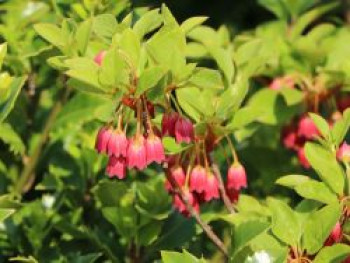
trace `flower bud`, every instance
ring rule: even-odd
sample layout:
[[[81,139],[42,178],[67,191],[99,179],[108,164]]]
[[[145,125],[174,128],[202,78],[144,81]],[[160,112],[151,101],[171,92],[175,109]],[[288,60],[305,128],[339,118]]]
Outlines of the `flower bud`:
[[[305,152],[304,147],[303,147],[299,149],[297,153],[299,162],[305,169],[309,169],[311,166],[307,159],[305,155]]]
[[[348,145],[345,141],[340,147],[337,152],[337,157],[339,161],[348,162],[350,162],[350,145]]]
[[[319,129],[318,131],[317,127],[311,118],[307,116],[303,116],[299,121],[298,126],[298,136],[302,136],[306,138],[307,139],[312,139],[316,136],[320,134]]]
[[[95,56],[94,61],[96,63],[100,66],[101,66],[104,58],[107,52],[104,50],[102,51],[101,51]]]
[[[191,121],[185,118],[181,117],[179,117],[175,125],[175,138],[178,144],[179,143],[184,142],[189,143],[193,140],[194,136],[194,130],[193,125]]]
[[[95,148],[98,153],[107,153],[107,146],[110,139],[112,135],[112,129],[111,129],[107,127],[102,127],[98,132],[95,143]]]

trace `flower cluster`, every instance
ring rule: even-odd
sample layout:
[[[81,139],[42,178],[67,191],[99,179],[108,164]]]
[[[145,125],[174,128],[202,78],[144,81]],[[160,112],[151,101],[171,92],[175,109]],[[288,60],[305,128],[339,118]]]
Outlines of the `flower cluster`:
[[[106,169],[106,173],[111,177],[116,177],[120,179],[125,178],[126,172],[126,168],[135,168],[141,171],[153,162],[160,163],[164,161],[165,159],[164,149],[161,138],[155,134],[155,127],[153,127],[150,120],[154,113],[154,106],[148,101],[146,97],[134,98],[122,98],[121,103],[129,107],[131,110],[135,112],[137,119],[137,129],[135,135],[127,139],[126,130],[123,130],[122,124],[123,116],[123,107],[119,107],[118,113],[119,111],[118,123],[116,128],[111,124],[102,127],[98,132],[96,139],[95,148],[98,153],[104,153],[108,155],[109,159]],[[94,61],[99,65],[101,65],[105,54],[104,50],[95,57]]]
[[[220,199],[220,175],[217,170],[213,169],[215,165],[209,156],[214,147],[212,142],[213,138],[209,136],[205,139],[193,138],[193,126],[190,121],[181,117],[176,113],[169,114],[164,114],[162,122],[162,134],[175,137],[177,142],[193,142],[193,146],[181,154],[169,156],[168,161],[168,168],[166,171],[168,180],[166,181],[165,186],[169,193],[173,195],[173,203],[175,208],[185,216],[189,216],[189,212],[182,200],[174,188],[174,186],[180,188],[184,194],[189,204],[199,213],[200,203],[210,202],[211,200]],[[237,201],[241,189],[247,186],[247,182],[246,173],[244,167],[236,161],[229,169],[227,174],[227,178],[224,191],[231,201]]]
[[[222,179],[218,171],[212,168],[215,164],[210,157],[210,153],[215,149],[216,137],[211,131],[201,136],[196,136],[194,126],[190,119],[169,107],[163,115],[161,125],[161,132],[153,125],[150,119],[154,118],[154,106],[145,96],[135,97],[131,93],[123,96],[116,112],[118,119],[116,126],[111,122],[101,128],[97,134],[95,147],[98,153],[105,154],[109,157],[106,172],[110,177],[125,178],[127,168],[134,168],[142,170],[152,163],[164,163],[167,176],[170,181],[166,180],[165,187],[173,197],[173,203],[175,208],[184,215],[189,216],[189,212],[183,202],[184,198],[198,213],[201,203],[220,198],[220,183]],[[241,189],[247,187],[247,181],[245,169],[238,161],[231,142],[230,143],[232,152],[235,157],[234,163],[229,167],[225,184],[221,188],[232,202],[237,202]],[[185,143],[189,145],[185,150],[177,154],[165,156],[162,140],[165,136],[174,138],[177,144]],[[131,136],[127,136],[126,125],[123,129],[123,121],[125,113],[124,107],[131,110],[136,118],[137,131]],[[101,67],[106,52],[102,51],[93,60]]]
[[[296,121],[297,125],[293,122],[285,127],[282,131],[282,141],[285,147],[292,150],[296,152],[298,157],[299,163],[306,169],[310,168],[310,165],[305,156],[304,146],[306,142],[311,140],[320,135],[320,134],[315,124],[311,118],[307,115],[303,115]]]

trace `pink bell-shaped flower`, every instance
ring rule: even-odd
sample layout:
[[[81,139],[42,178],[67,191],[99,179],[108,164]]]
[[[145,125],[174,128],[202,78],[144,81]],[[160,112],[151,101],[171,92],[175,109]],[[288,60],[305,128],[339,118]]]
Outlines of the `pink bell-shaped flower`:
[[[247,186],[247,179],[246,172],[243,166],[239,163],[233,163],[230,167],[227,174],[227,188],[230,189],[239,190],[242,188],[246,188]]]
[[[199,193],[203,192],[206,187],[207,179],[206,172],[205,168],[200,165],[196,165],[192,170],[190,175],[190,179],[189,183],[190,189],[191,192],[195,191],[195,192]]]
[[[166,113],[163,115],[162,122],[161,127],[162,125],[162,134],[163,136],[167,135],[173,137],[175,136],[175,125],[179,117],[179,114],[175,112],[170,112],[172,113]]]
[[[190,214],[186,207],[186,206],[182,201],[180,197],[176,194],[173,199],[173,204],[176,209],[185,216],[189,218]],[[187,199],[189,203],[194,209],[195,211],[199,212],[199,203],[195,195],[187,190],[185,190],[185,196]]]
[[[95,63],[96,63],[100,66],[101,66],[104,58],[107,52],[104,50],[102,51],[101,51],[96,55],[94,59]]]
[[[191,121],[185,118],[181,117],[179,117],[175,125],[175,138],[178,144],[179,143],[184,142],[189,143],[193,140],[194,136],[194,130],[193,125]]]
[[[95,148],[98,153],[106,153],[107,151],[107,146],[109,141],[111,137],[113,132],[111,128],[106,127],[102,127],[98,132],[95,143]]]
[[[162,140],[157,136],[152,133],[147,137],[146,142],[147,164],[149,164],[153,162],[153,161],[159,163],[163,162],[165,160],[164,147],[163,148]]]
[[[298,126],[298,136],[302,136],[308,139],[312,139],[316,136],[320,134],[318,129],[317,128],[317,127],[311,118],[307,116],[303,116],[299,121]]]
[[[207,202],[213,199],[219,199],[220,195],[219,194],[219,185],[218,180],[214,174],[210,172],[207,174],[206,186],[204,190],[204,197],[203,195],[204,201],[206,201]]]
[[[338,160],[345,162],[350,162],[350,145],[345,142],[339,147],[339,148],[337,152],[337,156]]]
[[[236,190],[232,188],[227,188],[226,186],[226,193],[228,197],[232,203],[236,203],[239,199],[239,197],[240,191],[238,190]]]
[[[341,229],[341,225],[338,221],[335,226],[333,228],[329,236],[325,242],[326,247],[327,246],[330,246],[341,241],[343,236],[342,227]]]
[[[106,168],[106,172],[111,178],[114,177],[121,179],[125,178],[126,172],[126,159],[123,157],[117,157],[113,155],[109,157],[108,163]]]
[[[125,133],[121,129],[117,129],[117,130],[113,132],[108,142],[107,148],[107,152],[109,156],[114,155],[117,157],[121,156],[126,157],[128,144],[128,140],[126,137]]]
[[[132,168],[134,167],[140,170],[143,170],[147,165],[147,157],[144,137],[141,135],[136,135],[130,140],[127,153],[128,168]]]
[[[305,152],[304,147],[303,147],[299,149],[297,153],[299,162],[305,169],[309,169],[311,166],[307,159],[305,155]]]
[[[170,171],[170,176],[177,182],[180,187],[184,186],[185,182],[185,178],[186,178],[183,168],[180,166],[176,166],[178,167],[171,168]],[[167,179],[165,183],[165,189],[166,187],[167,191],[172,192],[173,190],[173,189],[170,182]]]

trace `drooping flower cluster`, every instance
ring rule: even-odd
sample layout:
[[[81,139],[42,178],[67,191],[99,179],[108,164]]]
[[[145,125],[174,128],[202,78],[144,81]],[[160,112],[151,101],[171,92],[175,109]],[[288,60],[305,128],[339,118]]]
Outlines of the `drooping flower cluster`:
[[[213,168],[214,164],[209,155],[215,148],[216,137],[213,132],[208,132],[199,138],[196,137],[193,122],[179,112],[173,111],[171,105],[163,115],[160,132],[151,122],[155,114],[154,106],[145,95],[135,98],[132,93],[123,96],[116,112],[118,119],[117,125],[113,125],[113,121],[98,130],[95,147],[98,153],[105,154],[109,157],[106,172],[110,177],[125,178],[127,168],[142,170],[153,162],[160,163],[164,162],[168,179],[171,178],[170,183],[167,179],[165,187],[173,197],[173,203],[175,208],[184,215],[189,216],[189,211],[184,203],[184,199],[195,210],[199,212],[200,204],[206,202],[220,198],[219,184],[222,180],[221,175]],[[233,203],[237,201],[241,189],[247,187],[247,181],[245,169],[236,159],[228,170],[226,183],[221,188]],[[162,140],[164,136],[173,137],[178,144],[191,144],[183,151],[174,155],[165,156]],[[135,133],[131,136],[127,136],[126,125],[123,129],[123,120],[126,114],[123,107],[134,112],[137,128]],[[103,50],[94,59],[95,63],[101,66],[107,53]],[[131,123],[129,118],[126,122]]]
[[[200,204],[211,201],[216,199],[220,199],[219,182],[219,176],[221,176],[213,167],[213,162],[208,156],[213,149],[212,145],[205,140],[195,139],[193,147],[181,154],[170,156],[168,161],[167,178],[172,181],[166,181],[165,186],[169,193],[173,194],[173,203],[175,208],[187,217],[189,212],[174,188],[174,183],[181,188],[193,208],[198,212],[200,208]],[[225,191],[228,197],[234,202],[238,200],[239,193],[241,189],[247,186],[246,174],[242,165],[235,163],[228,170],[227,178],[225,187]],[[192,141],[193,135],[193,127],[189,120],[184,120],[188,123],[183,127],[189,127],[182,130],[181,136],[177,135],[176,129],[176,124],[179,120],[179,116],[174,112],[163,117],[162,128],[163,134],[167,135],[174,136],[178,142],[188,141]],[[181,126],[184,121],[180,122]]]
[[[105,126],[100,129],[97,135],[95,147],[98,152],[107,154],[110,157],[107,165],[106,172],[111,178],[115,176],[122,180],[126,174],[126,168],[135,168],[141,171],[153,162],[160,163],[165,160],[164,148],[161,139],[152,132],[141,134],[138,130],[133,137],[127,139],[126,133],[121,128],[121,124],[115,129],[110,126]]]
[[[293,122],[282,130],[282,141],[285,147],[292,150],[296,152],[298,157],[299,163],[306,169],[310,168],[310,165],[305,156],[304,146],[306,142],[312,140],[321,134],[320,133],[312,119],[308,115],[303,115],[297,120],[297,124],[295,126],[295,122]]]
[[[106,173],[111,177],[116,177],[120,179],[124,178],[126,174],[126,168],[135,168],[141,171],[153,162],[160,163],[164,161],[165,159],[164,149],[161,138],[154,133],[155,128],[152,126],[151,119],[154,115],[154,107],[152,103],[148,101],[146,97],[141,97],[137,98],[131,97],[124,97],[121,101],[122,105],[126,106],[135,112],[137,125],[137,129],[135,134],[129,138],[127,138],[126,131],[122,129],[123,111],[122,112],[123,107],[119,107],[119,112],[118,123],[115,129],[111,123],[102,127],[97,134],[95,148],[98,153],[104,153],[108,155],[109,159],[106,169]],[[101,51],[93,60],[100,66],[101,66],[107,51]]]

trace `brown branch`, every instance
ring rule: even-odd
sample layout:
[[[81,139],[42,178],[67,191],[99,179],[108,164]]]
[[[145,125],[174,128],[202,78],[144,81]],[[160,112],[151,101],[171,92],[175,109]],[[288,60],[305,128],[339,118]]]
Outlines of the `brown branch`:
[[[170,174],[171,173],[165,172],[166,176],[175,192],[179,196],[181,200],[185,205],[187,210],[188,210],[192,217],[194,217],[197,222],[206,234],[218,248],[225,256],[227,259],[228,257],[228,252],[224,244],[221,240],[213,231],[210,225],[207,224],[203,221],[198,213],[192,206],[189,202],[188,198],[183,190],[176,181]]]
[[[234,208],[228,196],[227,195],[223,182],[220,171],[217,165],[213,163],[212,168],[217,178],[219,183],[219,188],[221,195],[222,198],[225,205],[227,209],[230,213],[234,214],[235,212]]]
[[[17,182],[14,190],[15,194],[20,195],[29,191],[35,180],[35,176],[34,171],[38,162],[44,146],[49,138],[49,134],[53,125],[58,114],[61,110],[64,103],[67,99],[69,95],[70,91],[68,87],[66,87],[66,79],[63,79],[64,86],[61,91],[61,95],[54,105],[47,119],[42,133],[39,141],[34,150],[32,155],[25,161],[27,161]]]

